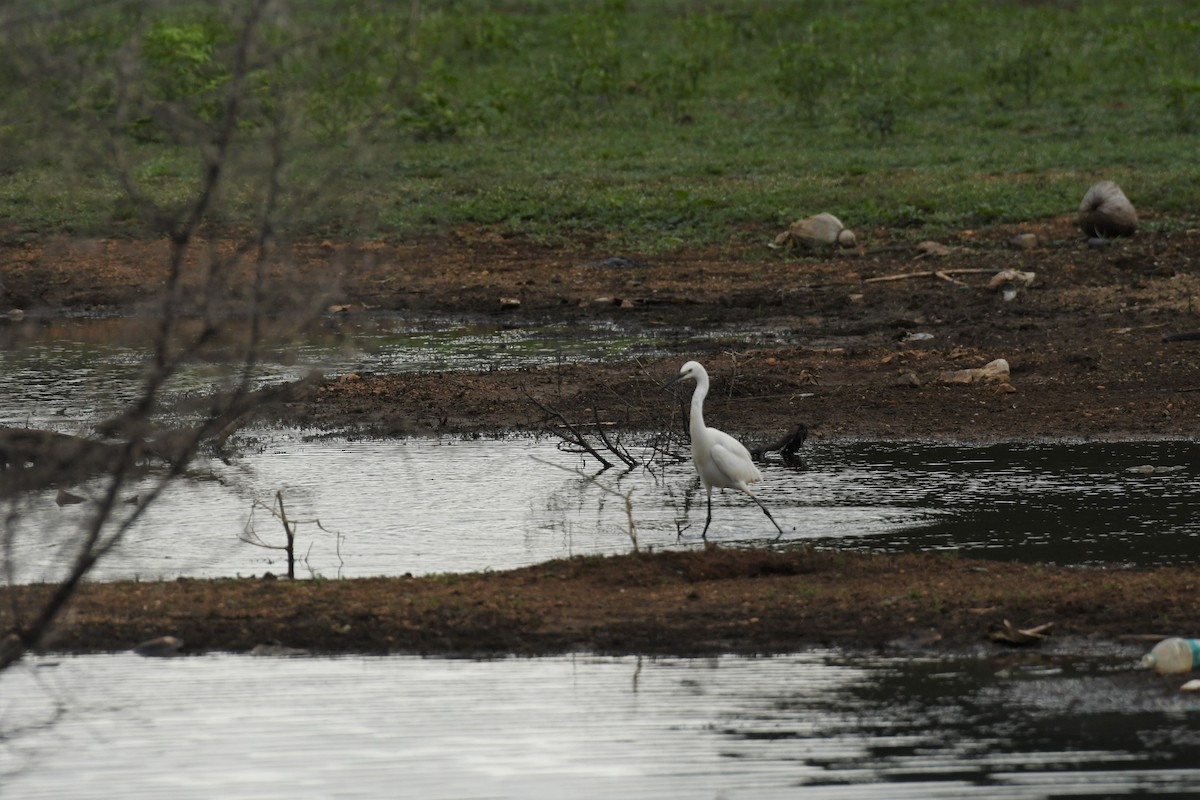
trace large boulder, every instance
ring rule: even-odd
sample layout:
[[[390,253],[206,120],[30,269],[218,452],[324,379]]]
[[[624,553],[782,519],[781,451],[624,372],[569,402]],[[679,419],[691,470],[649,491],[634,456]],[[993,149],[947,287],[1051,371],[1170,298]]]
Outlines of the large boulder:
[[[1136,212],[1132,204],[1117,184],[1112,181],[1104,180],[1093,185],[1084,196],[1079,209],[1078,223],[1085,236],[1105,238],[1119,236],[1132,236],[1136,230],[1138,222]]]

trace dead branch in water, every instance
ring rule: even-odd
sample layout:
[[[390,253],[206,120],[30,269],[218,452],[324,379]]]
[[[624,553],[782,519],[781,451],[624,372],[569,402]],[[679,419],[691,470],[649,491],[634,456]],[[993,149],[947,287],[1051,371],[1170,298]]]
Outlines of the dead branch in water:
[[[779,451],[785,460],[795,460],[797,450],[803,445],[807,438],[808,432],[807,426],[802,423],[796,426],[792,431],[772,443],[754,448],[750,450],[752,457],[757,460],[761,460],[767,452]]]
[[[269,506],[259,500],[255,500],[252,506],[250,515],[239,539],[248,544],[265,549],[284,551],[287,559],[288,579],[295,579],[295,541],[298,528],[301,524],[312,524],[325,533],[332,533],[337,539],[339,560],[341,535],[328,530],[318,518],[301,520],[289,518],[284,507],[282,491],[276,491],[274,504]],[[280,521],[284,529],[285,543],[281,545],[270,544],[260,536],[254,526],[254,511],[259,508],[267,510],[272,516]]]
[[[521,390],[528,400],[540,409],[543,413],[559,422],[559,426],[544,428],[559,438],[566,447],[559,446],[566,452],[589,455],[597,460],[605,470],[614,465],[601,454],[599,450],[580,429],[558,410],[546,405],[533,396],[523,384]],[[624,463],[628,467],[638,466],[639,462],[621,445],[612,441],[605,431],[597,411],[593,408],[593,413],[596,435],[604,449]]]

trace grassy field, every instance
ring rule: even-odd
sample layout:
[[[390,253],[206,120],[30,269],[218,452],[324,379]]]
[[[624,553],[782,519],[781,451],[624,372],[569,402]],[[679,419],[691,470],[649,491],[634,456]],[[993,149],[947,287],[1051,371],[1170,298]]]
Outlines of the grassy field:
[[[939,2],[684,2],[677,0],[378,3],[299,0],[265,6],[246,70],[237,67],[246,3],[70,8],[42,16],[1,18],[0,213],[4,230],[95,235],[148,233],[149,208],[184,204],[193,196],[214,137],[230,116],[229,96],[240,93],[228,180],[209,214],[215,224],[239,225],[261,212],[267,185],[279,185],[288,228],[306,235],[395,238],[477,224],[557,243],[603,238],[615,246],[651,251],[762,236],[803,215],[830,210],[858,230],[884,226],[920,235],[1072,212],[1092,181],[1112,177],[1155,226],[1194,225],[1200,208],[1200,12],[1192,2]]]

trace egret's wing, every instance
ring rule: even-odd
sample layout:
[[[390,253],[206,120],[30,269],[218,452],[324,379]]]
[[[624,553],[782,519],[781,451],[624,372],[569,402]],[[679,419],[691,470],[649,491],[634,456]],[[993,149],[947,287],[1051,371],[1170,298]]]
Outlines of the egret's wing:
[[[761,474],[752,461],[749,453],[744,446],[728,435],[715,431],[719,434],[711,449],[711,456],[714,463],[721,473],[727,477],[730,485],[755,483],[762,480]]]

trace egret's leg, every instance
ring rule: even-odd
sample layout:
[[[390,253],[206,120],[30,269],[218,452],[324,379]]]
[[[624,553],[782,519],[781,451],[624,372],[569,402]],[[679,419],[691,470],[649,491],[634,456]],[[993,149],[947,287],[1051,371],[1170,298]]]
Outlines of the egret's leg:
[[[711,499],[712,491],[711,487],[707,487],[707,511],[706,522],[702,534],[702,539],[706,540],[707,531],[711,522],[712,511],[711,510]]]
[[[747,490],[746,492],[756,503],[777,529],[778,533],[777,539],[783,536],[783,530],[774,519],[769,511],[754,494]]]

